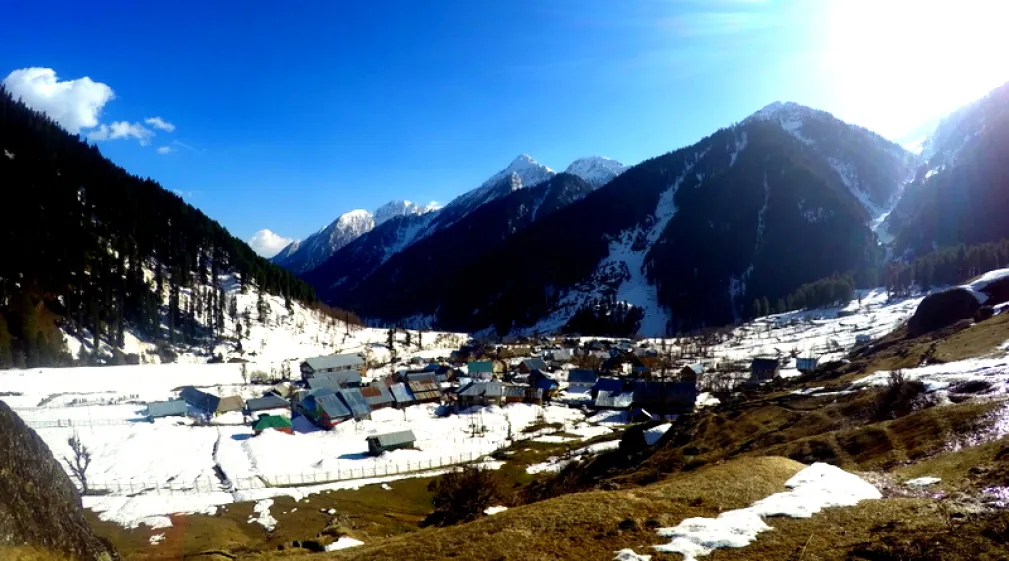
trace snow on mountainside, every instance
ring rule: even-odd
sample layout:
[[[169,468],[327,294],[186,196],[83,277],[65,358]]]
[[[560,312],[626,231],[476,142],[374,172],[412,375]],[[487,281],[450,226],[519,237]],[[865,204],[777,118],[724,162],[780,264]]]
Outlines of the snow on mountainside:
[[[439,210],[441,207],[436,202],[432,202],[427,205],[422,206],[407,200],[399,200],[387,203],[376,210],[374,214],[374,220],[376,226],[383,224],[393,218],[400,216],[405,216],[420,215]]]
[[[565,171],[569,173],[580,177],[595,188],[599,188],[608,183],[625,171],[628,167],[617,161],[609,158],[597,156],[580,158],[571,163]]]
[[[343,214],[334,222],[301,242],[291,250],[286,249],[272,261],[296,273],[302,273],[312,269],[322,263],[337,251],[363,234],[375,227],[375,220],[372,214],[366,210],[358,209]]]
[[[877,170],[870,168],[859,169],[851,155],[855,150],[861,150],[861,146],[844,143],[838,145],[834,139],[821,135],[821,128],[838,123],[844,124],[849,135],[856,131],[869,132],[858,127],[841,122],[825,111],[817,110],[792,102],[774,102],[751,115],[743,123],[758,121],[778,122],[783,129],[796,139],[826,157],[843,184],[868,213],[869,223],[875,230],[879,229],[886,217],[896,204],[904,188],[912,179],[918,158],[907,150],[873,133],[869,133],[868,139],[902,162],[896,180],[893,176],[873,177]],[[860,138],[858,144],[866,142],[866,138]]]

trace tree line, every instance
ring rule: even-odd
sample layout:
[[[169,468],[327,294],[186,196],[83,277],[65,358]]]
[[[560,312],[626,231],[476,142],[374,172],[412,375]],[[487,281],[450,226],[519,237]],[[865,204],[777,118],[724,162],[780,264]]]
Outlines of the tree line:
[[[225,314],[232,312],[225,283],[237,279],[243,289],[282,296],[289,308],[294,300],[311,306],[317,301],[312,287],[261,257],[216,222],[152,180],[131,175],[102,156],[97,147],[66,131],[40,112],[33,111],[0,87],[0,177],[7,200],[0,210],[0,245],[5,249],[0,264],[0,367],[61,365],[71,362],[59,327],[77,334],[90,333],[93,350],[103,341],[115,347],[122,347],[127,326],[143,337],[168,344],[222,339]]]

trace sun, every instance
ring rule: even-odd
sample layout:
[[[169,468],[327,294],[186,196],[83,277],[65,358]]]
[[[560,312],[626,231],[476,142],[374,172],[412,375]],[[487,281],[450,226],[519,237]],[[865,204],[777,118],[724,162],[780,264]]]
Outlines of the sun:
[[[858,123],[870,124],[883,135],[896,138],[928,119],[948,112],[1009,81],[1009,35],[1003,29],[1009,13],[1009,0],[827,0],[822,58],[822,75],[827,77],[841,113]]]

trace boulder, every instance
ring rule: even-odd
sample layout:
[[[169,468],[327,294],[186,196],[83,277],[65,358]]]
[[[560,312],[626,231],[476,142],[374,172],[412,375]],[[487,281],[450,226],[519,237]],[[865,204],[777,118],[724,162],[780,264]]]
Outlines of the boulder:
[[[961,320],[973,318],[982,306],[972,291],[963,287],[958,287],[929,295],[924,298],[913,315],[908,322],[908,334],[912,337],[916,337],[926,333],[952,325]]]

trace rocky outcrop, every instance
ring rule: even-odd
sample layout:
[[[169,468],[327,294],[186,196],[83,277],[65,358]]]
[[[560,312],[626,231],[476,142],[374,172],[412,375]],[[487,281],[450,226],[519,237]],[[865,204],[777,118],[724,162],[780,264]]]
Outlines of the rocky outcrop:
[[[961,320],[972,318],[982,306],[972,291],[964,287],[958,287],[929,295],[924,298],[908,322],[908,336],[914,337],[952,325]]]
[[[94,533],[85,520],[76,489],[46,444],[4,403],[0,401],[0,546],[26,546],[58,553],[83,561],[98,560],[109,561],[120,558],[114,549]]]

